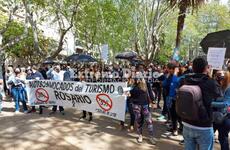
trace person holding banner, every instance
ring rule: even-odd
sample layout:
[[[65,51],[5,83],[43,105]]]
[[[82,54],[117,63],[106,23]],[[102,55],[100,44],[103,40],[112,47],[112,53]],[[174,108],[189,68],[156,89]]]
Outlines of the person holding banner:
[[[55,66],[53,70],[49,70],[52,72],[50,72],[51,80],[62,81],[63,81],[64,77],[64,72],[66,71],[62,71],[59,65]],[[51,115],[55,113],[56,113],[57,109],[57,107],[55,104],[52,109],[52,112],[49,114]],[[63,106],[59,106],[59,110],[62,115],[66,114],[64,113],[64,109]]]
[[[82,83],[82,81],[85,82],[86,78],[84,77],[86,77],[84,72],[83,74],[84,71],[80,73],[80,78],[79,79]],[[80,120],[85,119],[86,119],[87,113],[87,111],[83,110],[82,112],[82,116],[80,116]],[[88,121],[91,122],[93,118],[92,116],[92,112],[88,112],[89,117]],[[95,76],[95,73],[94,74]],[[93,78],[94,78],[94,77],[93,76]],[[96,81],[96,80],[95,79],[95,81]]]
[[[44,79],[42,75],[38,70],[36,66],[33,66],[32,69],[28,69],[27,71],[27,75],[26,79],[29,80],[43,80]],[[27,113],[35,113],[36,111],[36,110],[35,106],[32,106],[32,109]],[[42,106],[39,106],[39,114],[42,114],[43,112]]]
[[[21,70],[18,68],[16,68],[14,72],[15,74],[8,79],[7,84],[10,85],[11,85],[11,91],[13,98],[15,102],[15,113],[19,113],[20,106],[19,105],[19,101],[21,101],[23,105],[23,107],[24,113],[28,113],[28,111],[26,103],[24,91],[23,86],[25,84],[25,80],[24,82],[20,77]]]
[[[151,114],[149,110],[149,104],[151,104],[150,97],[149,99],[148,94],[146,82],[144,79],[135,79],[134,87],[133,88],[130,92],[132,101],[133,101],[133,108],[135,116],[135,122],[137,129],[138,137],[137,142],[142,144],[143,138],[142,134],[144,119],[147,123],[150,139],[150,141],[154,146],[156,143],[156,139],[152,136],[154,135],[153,130],[153,123]]]

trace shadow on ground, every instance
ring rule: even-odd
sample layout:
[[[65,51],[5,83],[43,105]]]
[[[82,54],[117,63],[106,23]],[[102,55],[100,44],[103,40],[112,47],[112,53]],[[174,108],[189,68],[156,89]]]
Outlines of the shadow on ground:
[[[37,114],[14,114],[12,110],[13,108],[13,103],[7,105],[7,107],[3,109],[3,112],[0,117],[0,150],[12,150],[10,149],[24,150],[30,149],[31,150],[99,150],[137,150],[141,149],[150,150],[181,150],[184,148],[179,144],[178,140],[169,139],[169,138],[162,137],[162,135],[166,129],[162,122],[154,121],[155,136],[158,140],[156,147],[148,143],[146,126],[144,132],[145,138],[143,144],[137,144],[136,139],[137,134],[127,132],[127,130],[119,130],[120,122],[112,119],[95,115],[94,120],[90,123],[86,120],[80,122],[79,117],[81,112],[71,109],[66,110],[66,113],[63,117],[60,113],[50,116],[48,115],[50,111],[49,109],[44,109],[44,114],[40,115],[36,113]],[[127,119],[126,123],[130,122]]]

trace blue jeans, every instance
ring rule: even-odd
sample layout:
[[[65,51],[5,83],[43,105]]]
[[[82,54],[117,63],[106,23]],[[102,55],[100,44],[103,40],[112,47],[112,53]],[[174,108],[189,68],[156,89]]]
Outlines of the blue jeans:
[[[20,108],[19,103],[21,101],[23,105],[23,110],[26,111],[28,110],[26,105],[26,101],[24,96],[24,92],[22,87],[13,87],[11,93],[12,91],[12,95],[14,99],[15,103],[15,111],[19,111]]]
[[[199,150],[213,150],[214,139],[214,135],[213,128],[205,130],[202,130],[190,128],[186,126],[184,126],[183,131],[183,135],[185,143],[185,150],[196,150],[197,147],[199,147]]]
[[[221,146],[221,150],[228,150],[230,149],[229,145],[229,141],[227,140],[229,140],[229,136],[228,135],[230,131],[230,118],[227,119],[226,118],[222,124],[214,124],[214,128],[215,130],[217,129],[219,133],[218,136],[219,141]]]

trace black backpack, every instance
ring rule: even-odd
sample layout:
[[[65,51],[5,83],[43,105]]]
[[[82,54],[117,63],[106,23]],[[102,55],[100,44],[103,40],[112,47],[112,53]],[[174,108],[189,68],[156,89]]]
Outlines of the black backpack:
[[[203,101],[201,87],[200,89],[199,85],[184,85],[180,87],[177,92],[176,107],[176,111],[177,113],[182,119],[190,121],[198,121],[200,122],[205,121],[208,119],[209,119],[207,111],[205,106],[204,105]]]

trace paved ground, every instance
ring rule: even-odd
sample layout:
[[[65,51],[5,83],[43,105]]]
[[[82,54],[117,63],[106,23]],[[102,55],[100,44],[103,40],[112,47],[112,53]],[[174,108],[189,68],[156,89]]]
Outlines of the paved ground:
[[[22,114],[24,113],[16,114],[14,112],[14,102],[4,101],[3,104],[3,111],[0,115],[0,150],[70,150],[138,150],[175,150],[181,150],[184,148],[177,143],[183,137],[179,136],[172,139],[165,134],[166,127],[160,122],[154,121],[154,126],[156,133],[156,137],[158,140],[157,146],[153,146],[146,140],[141,144],[136,144],[136,134],[127,132],[126,130],[119,130],[119,122],[105,117],[95,116],[93,122],[89,123],[86,121],[79,121],[80,112],[72,109],[67,109],[65,117],[58,113],[52,116],[48,115],[50,111],[49,109],[45,109],[43,115],[35,114]],[[220,149],[217,144],[215,149]],[[144,135],[147,135],[145,130]],[[155,112],[153,115],[157,115]]]

